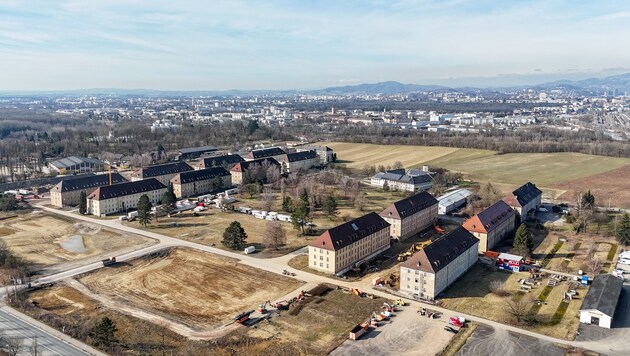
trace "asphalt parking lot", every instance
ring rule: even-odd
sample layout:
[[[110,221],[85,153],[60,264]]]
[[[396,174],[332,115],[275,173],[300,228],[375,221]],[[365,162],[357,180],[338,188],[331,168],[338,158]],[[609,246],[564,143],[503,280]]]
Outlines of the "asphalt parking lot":
[[[564,356],[567,350],[552,343],[526,336],[509,332],[504,330],[498,330],[486,325],[479,325],[468,339],[466,343],[455,355],[462,356],[513,355]]]

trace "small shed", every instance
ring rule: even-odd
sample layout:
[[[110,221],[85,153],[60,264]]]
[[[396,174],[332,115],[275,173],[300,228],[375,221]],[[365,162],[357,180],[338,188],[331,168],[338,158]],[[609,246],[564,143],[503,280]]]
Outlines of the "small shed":
[[[594,277],[590,288],[585,297],[582,305],[580,309],[580,322],[595,325],[606,328],[611,328],[612,320],[616,309],[623,284],[623,280],[610,274],[601,274]]]
[[[520,271],[520,266],[523,260],[522,256],[515,255],[507,253],[501,253],[497,258],[497,264],[500,269],[516,272]]]

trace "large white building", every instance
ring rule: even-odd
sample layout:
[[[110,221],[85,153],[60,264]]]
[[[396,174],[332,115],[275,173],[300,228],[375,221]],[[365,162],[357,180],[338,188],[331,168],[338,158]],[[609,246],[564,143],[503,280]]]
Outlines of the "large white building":
[[[120,212],[125,212],[129,209],[133,209],[137,207],[139,200],[142,195],[146,194],[153,205],[158,204],[161,200],[162,196],[167,190],[166,186],[154,178],[144,180],[104,186],[99,187],[87,196],[87,202],[88,212],[93,215],[99,216],[103,216]]]
[[[309,248],[309,267],[316,270],[333,274],[343,274],[357,265],[375,257],[390,247],[390,237],[389,224],[377,214],[373,212],[328,230],[310,243]]]
[[[411,192],[427,190],[432,187],[432,178],[428,173],[417,170],[412,170],[406,171],[403,169],[397,169],[378,173],[371,177],[370,184],[375,187],[384,188],[387,186],[390,190],[399,191],[409,191]]]
[[[623,285],[623,280],[610,274],[601,274],[595,276],[580,308],[580,322],[595,325],[606,328],[611,328],[612,320],[615,313]]]
[[[438,210],[439,214],[447,214],[453,211],[466,204],[468,197],[472,195],[471,191],[462,188],[447,193],[437,198],[439,205]]]
[[[440,237],[430,244],[414,254],[400,266],[400,292],[423,299],[432,300],[454,282],[478,261],[478,246],[479,240],[462,227],[458,228]]]

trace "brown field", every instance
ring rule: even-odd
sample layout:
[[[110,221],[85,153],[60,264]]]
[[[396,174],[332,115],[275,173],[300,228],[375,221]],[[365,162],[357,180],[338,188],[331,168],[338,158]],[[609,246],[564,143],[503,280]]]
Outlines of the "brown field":
[[[614,207],[630,208],[630,165],[629,165],[603,173],[583,178],[571,180],[553,185],[550,187],[561,190],[567,191],[559,197],[566,200],[571,200],[575,193],[586,189],[590,189],[596,199],[598,205],[606,206],[610,203]]]
[[[127,248],[146,246],[153,244],[154,240],[137,235],[103,228],[99,225],[76,221],[43,213],[23,212],[16,217],[0,220],[0,237],[17,256],[37,265],[50,265],[102,255]],[[70,244],[65,247],[61,245]]]
[[[514,297],[515,293],[518,289],[518,279],[530,277],[528,273],[514,273],[495,271],[481,265],[477,265],[472,268],[458,280],[446,291],[445,296],[441,301],[443,306],[450,309],[504,323],[513,324],[515,319],[507,311],[507,300]],[[579,325],[579,309],[587,289],[583,287],[578,288],[579,296],[570,302],[568,309],[559,324],[552,326],[544,325],[555,312],[568,286],[567,282],[561,282],[553,288],[552,292],[548,298],[546,303],[535,316],[540,321],[532,326],[521,325],[521,327],[545,334],[550,336],[572,340]],[[506,296],[498,296],[490,292],[489,285],[492,280],[498,280],[504,282],[505,289],[510,293]],[[547,279],[543,279],[541,285],[537,285],[523,297],[533,300],[537,298],[544,287],[547,283]]]
[[[114,268],[103,269],[80,278],[80,282],[92,292],[131,307],[161,316],[200,331],[230,323],[232,317],[242,311],[255,309],[258,304],[281,297],[296,289],[302,284],[296,280],[246,266],[239,263],[235,260],[190,249],[177,248],[163,253],[134,260],[129,264]]]

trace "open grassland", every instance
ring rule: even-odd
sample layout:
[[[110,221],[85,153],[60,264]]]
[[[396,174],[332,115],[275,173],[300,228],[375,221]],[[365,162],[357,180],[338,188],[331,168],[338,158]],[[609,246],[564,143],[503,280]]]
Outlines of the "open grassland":
[[[156,242],[152,239],[120,231],[103,228],[99,225],[82,222],[78,222],[68,218],[49,215],[40,211],[21,212],[14,217],[0,220],[0,239],[4,240],[14,254],[36,265],[50,265],[102,255],[123,249],[150,245]]]
[[[235,260],[190,249],[179,248],[131,261],[130,264],[123,264],[115,268],[106,268],[82,277],[80,281],[92,292],[128,306],[154,314],[201,331],[228,323],[239,312],[252,309],[267,300],[274,300],[298,288],[302,283],[290,278],[242,265]]]
[[[507,191],[528,181],[532,181],[553,197],[563,194],[565,198],[571,195],[574,191],[592,189],[599,201],[611,199],[619,206],[630,207],[630,184],[630,179],[626,179],[630,171],[630,159],[573,153],[529,153],[499,154],[494,151],[443,147],[381,145],[333,142],[325,144],[334,149],[340,162],[352,169],[360,169],[366,165],[387,166],[399,161],[406,167],[418,167],[425,164],[435,167],[440,167],[464,174],[466,178],[476,181],[496,183],[500,189]]]

